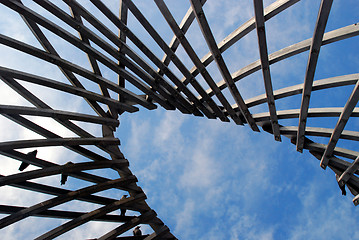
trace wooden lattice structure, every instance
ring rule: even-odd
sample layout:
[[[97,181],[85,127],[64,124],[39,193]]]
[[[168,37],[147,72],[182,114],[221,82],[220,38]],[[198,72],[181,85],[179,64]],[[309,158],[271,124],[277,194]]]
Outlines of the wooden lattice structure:
[[[63,74],[62,79],[54,79],[0,66],[0,80],[29,102],[33,106],[0,105],[0,113],[9,120],[43,137],[38,139],[4,141],[0,143],[0,153],[17,161],[25,169],[29,164],[39,168],[20,172],[0,177],[1,186],[9,186],[47,194],[53,197],[29,207],[8,205],[0,205],[0,212],[8,215],[0,220],[0,228],[4,228],[30,216],[70,219],[65,223],[44,233],[36,239],[51,239],[90,221],[105,221],[118,223],[118,227],[97,239],[175,239],[169,229],[146,203],[146,195],[136,183],[137,179],[129,169],[129,162],[119,149],[119,140],[113,135],[119,125],[118,116],[125,112],[131,113],[138,111],[140,107],[151,110],[161,106],[167,110],[177,110],[185,114],[190,114],[242,125],[248,125],[254,131],[263,130],[272,134],[277,142],[282,136],[289,137],[299,153],[305,149],[318,159],[322,168],[329,167],[337,176],[338,184],[342,190],[346,185],[354,196],[353,202],[357,206],[359,199],[359,152],[335,146],[340,139],[359,141],[359,132],[344,130],[350,117],[359,117],[359,110],[355,108],[359,99],[358,83],[359,73],[313,81],[321,46],[357,36],[359,32],[359,25],[354,24],[328,32],[325,31],[333,0],[322,0],[312,37],[269,54],[267,46],[265,22],[296,4],[300,0],[278,0],[264,9],[262,0],[254,0],[254,16],[221,41],[216,41],[203,7],[205,0],[190,0],[191,6],[181,23],[177,23],[172,13],[163,0],[153,0],[175,36],[169,45],[131,0],[120,0],[120,13],[115,13],[102,0],[92,0],[83,5],[74,0],[63,0],[62,5],[68,5],[70,12],[48,0],[35,0],[30,4],[17,0],[1,0],[1,4],[20,16],[36,38],[39,44],[29,44],[0,32],[0,44],[19,51],[50,65],[58,66]],[[304,83],[280,89],[273,89],[270,69],[270,65],[309,50]],[[256,31],[260,59],[235,72],[231,72],[222,54],[252,31]],[[46,101],[39,98],[29,85],[60,91],[65,97],[71,95],[83,98],[94,111],[90,113],[52,108]],[[343,107],[310,108],[310,98],[316,91],[354,85],[352,93]],[[266,93],[244,100],[237,86],[237,82],[261,70]],[[91,70],[61,57],[52,41],[53,35],[87,55]],[[38,158],[36,153],[49,146],[65,148],[80,156],[78,161],[56,163],[51,160]],[[210,52],[200,59],[185,34],[192,24],[198,24]],[[161,60],[139,36],[135,35],[127,21],[128,14],[133,14],[165,56]],[[73,200],[99,204],[99,208],[86,212],[55,210],[50,209]],[[28,116],[51,118],[71,132],[76,137],[65,137],[48,127],[43,127]],[[276,110],[276,101],[295,95],[302,95],[299,109]],[[338,120],[334,129],[306,125],[308,118],[322,119],[335,116]],[[154,233],[142,236],[132,236],[127,232],[141,224],[148,224]],[[72,190],[66,189],[67,176],[85,181],[92,185]],[[48,176],[61,176],[62,187],[32,181]],[[118,199],[97,195],[110,188],[128,194],[127,198]],[[120,177],[109,178],[96,172],[90,173],[85,171],[100,169],[114,170]],[[180,45],[194,65],[189,69],[176,52]],[[206,68],[211,62],[215,62],[223,80],[214,78]],[[112,25],[112,30],[88,9],[89,4]],[[105,67],[119,76],[116,81],[108,79],[100,70]],[[97,127],[99,135],[93,135],[80,124],[90,123]],[[267,112],[253,114],[250,109],[262,104],[266,105]],[[329,138],[326,145],[311,140],[312,136]],[[120,209],[132,210],[137,214],[129,215],[111,213]],[[286,125],[279,121],[296,118],[298,125]],[[85,81],[98,84],[100,90],[86,87]],[[136,46],[136,50],[129,46],[128,41]],[[44,16],[45,11],[51,18]]]

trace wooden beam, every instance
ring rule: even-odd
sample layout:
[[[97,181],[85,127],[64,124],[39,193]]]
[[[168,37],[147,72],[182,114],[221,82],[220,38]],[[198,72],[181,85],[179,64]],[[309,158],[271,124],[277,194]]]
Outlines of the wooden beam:
[[[334,88],[338,87],[351,85],[355,85],[359,79],[359,74],[350,74],[348,75],[338,76],[325,79],[319,80],[314,81],[312,87],[312,91],[316,91],[326,89]],[[299,84],[288,87],[276,90],[273,93],[275,101],[276,100],[296,95],[301,94],[303,89],[303,84]],[[245,100],[246,106],[251,107],[256,106],[261,104],[266,103],[266,94],[262,94],[252,98]],[[237,107],[236,105],[232,106],[236,109]]]
[[[228,108],[229,113],[236,114],[232,116],[233,120],[238,124],[243,124],[242,122],[234,111],[230,111],[231,107],[227,100],[219,90],[216,85],[212,78],[207,71],[201,62],[199,58],[186,38],[184,34],[177,24],[175,20],[166,5],[162,0],[155,0],[155,2],[164,17],[171,28],[173,32],[179,40],[186,52],[195,65],[201,69],[201,73],[203,77],[210,87],[213,87],[216,94],[218,98],[224,106]],[[218,107],[216,103],[205,93],[206,98],[202,99],[208,102],[208,103],[219,118],[223,121],[229,121],[228,119]],[[189,76],[192,78],[192,75]],[[203,88],[199,86],[201,89]]]
[[[307,117],[339,117],[343,110],[343,108],[337,107],[333,108],[309,108],[308,111]],[[289,110],[285,110],[277,111],[278,119],[298,118],[300,113],[300,109],[291,109]],[[253,118],[254,118],[256,122],[265,122],[270,120],[270,113],[267,112],[263,113],[253,114]],[[359,117],[359,108],[355,108],[351,116],[352,117]]]
[[[270,71],[268,53],[266,37],[265,26],[264,22],[265,22],[263,7],[263,3],[262,0],[254,0],[254,8],[256,25],[258,40],[259,51],[260,55],[261,65],[264,83],[266,94],[266,98],[268,105],[270,115],[270,119],[273,131],[273,134],[276,141],[281,141],[281,138],[279,130],[278,119],[276,112],[275,101],[274,97]]]
[[[341,187],[345,185],[353,175],[359,168],[359,155],[354,161],[340,176],[338,180],[338,183]]]
[[[68,211],[54,210],[45,210],[32,216],[35,217],[56,218],[65,219],[74,219],[86,213],[82,212]],[[129,216],[108,215],[104,215],[97,218],[93,219],[93,221],[115,222],[117,223],[122,222],[130,221],[130,220],[135,217]],[[27,208],[23,207],[13,206],[4,205],[0,205],[0,213],[9,214],[15,213]]]
[[[53,198],[34,205],[23,209],[16,212],[4,218],[0,219],[0,229],[23,219],[37,214],[54,207],[59,205],[79,198],[85,196],[106,190],[115,187],[130,184],[128,183],[133,182],[137,179],[133,176],[132,178],[121,178],[101,183],[80,189],[75,191],[71,191],[67,193]]]
[[[130,104],[120,102],[114,99],[110,98],[104,96],[88,90],[74,86],[69,85],[58,81],[39,76],[24,72],[19,71],[12,69],[0,67],[0,76],[3,76],[17,79],[39,85],[47,87],[64,92],[88,99],[94,101],[100,102],[109,105],[118,109],[124,109],[129,112],[135,112],[139,110],[137,107],[129,105]]]
[[[14,106],[4,105],[0,105],[0,114],[14,114],[25,115],[36,116],[56,118],[60,118],[69,120],[73,120],[92,123],[101,124],[106,124],[115,127],[119,126],[119,121],[115,119],[111,118],[107,118],[95,116],[90,115],[58,110],[46,109],[42,109],[31,107]]]
[[[120,0],[119,3],[120,4],[119,11],[119,18],[126,26],[127,24],[128,13],[128,9],[127,7],[124,3],[123,0]],[[126,43],[126,34],[120,29],[118,29],[118,36],[121,41],[125,43]],[[124,87],[125,87],[125,78],[124,78],[120,75],[118,75],[118,82],[119,86]],[[125,55],[123,51],[123,46],[120,46],[118,49],[119,53],[124,57]],[[119,67],[123,69],[125,69],[125,65],[120,61],[119,60],[118,65]],[[120,98],[118,98],[120,102],[124,102],[126,100],[120,95],[117,96]]]
[[[269,64],[273,64],[280,61],[296,55],[309,50],[311,45],[312,39],[308,39],[298,43],[284,48],[273,53],[269,55]],[[346,39],[357,36],[359,35],[359,24],[351,24],[351,25],[328,32],[324,34],[323,38],[322,45],[326,45],[332,43]],[[261,70],[260,64],[260,59],[240,69],[231,75],[236,82],[257,71]],[[218,87],[222,90],[226,88],[227,86],[224,80],[217,83]],[[214,92],[210,89],[206,90],[209,96],[213,96]]]
[[[137,217],[133,218],[132,220],[125,223],[107,233],[102,236],[98,238],[98,240],[102,240],[113,239],[119,235],[142,223],[147,222],[152,219],[157,215],[153,210],[146,212]]]
[[[194,107],[180,94],[161,76],[147,63],[139,56],[124,42],[120,39],[109,29],[78,3],[74,1],[66,1],[69,6],[73,8],[92,25],[112,42],[121,49],[121,53],[117,53],[113,47],[96,35],[83,25],[78,26],[69,19],[66,21],[75,29],[80,28],[82,32],[88,36],[88,38],[94,42],[115,58],[119,60],[123,66],[128,68],[153,88],[153,90],[157,91],[168,101],[179,109],[182,113],[190,113],[194,111]],[[140,66],[135,65],[130,59],[125,56],[126,54]],[[167,106],[167,109],[174,109]]]
[[[340,137],[340,136],[344,129],[355,107],[359,100],[359,81],[358,81],[353,90],[344,107],[343,111],[340,116],[332,133],[329,142],[325,151],[323,155],[320,163],[321,167],[325,169],[328,163],[328,156],[331,156],[336,145]]]
[[[168,46],[162,38],[137,8],[132,1],[124,0],[129,9],[137,19],[144,27],[146,31],[150,34],[153,39],[158,45],[167,55],[171,56],[173,62],[180,72],[187,78],[191,79],[191,83],[195,90],[202,96],[204,96],[205,100],[211,105],[212,110],[205,105],[194,96],[188,96],[193,103],[209,118],[214,118],[216,117],[212,111],[216,106],[212,103],[212,99],[207,97],[205,91],[191,74],[185,66],[176,55]],[[160,59],[156,58],[157,65],[177,86],[177,91],[186,93],[190,90],[176,77]],[[98,0],[91,0],[94,4],[98,4]],[[117,19],[113,19],[114,22]],[[130,38],[130,35],[127,36]]]
[[[97,143],[115,145],[121,144],[120,143],[119,139],[115,138],[56,138],[52,138],[50,139],[39,139],[23,140],[13,141],[1,142],[0,145],[0,150],[4,151],[5,150],[17,149],[22,148],[33,148],[38,147],[55,146],[60,145],[65,146],[90,145],[99,144]]]
[[[304,136],[307,119],[308,112],[310,99],[315,72],[319,55],[320,49],[322,45],[323,37],[326,25],[329,15],[333,0],[322,0],[321,3],[312,40],[310,47],[310,51],[308,59],[307,67],[305,77],[303,90],[301,104],[299,120],[298,126],[297,143],[296,147],[298,152],[302,152],[303,147],[304,143]]]
[[[254,17],[253,17],[239,27],[220,42],[219,41],[218,47],[222,54],[224,52],[242,38],[255,29],[255,21]],[[266,21],[285,10],[300,0],[278,0],[272,4],[264,9],[264,16]],[[207,67],[214,59],[213,55],[209,52],[201,59],[202,63]],[[189,71],[195,76],[199,75],[199,71],[195,66]],[[187,79],[182,79],[183,82]]]
[[[133,34],[131,30],[114,15],[101,1],[95,0],[91,0],[92,3],[118,28],[125,32],[127,37],[151,60],[154,64],[165,72],[165,73],[173,83],[179,87],[177,90],[179,92],[183,91],[189,99],[191,101],[209,118],[215,118],[212,112],[198,100],[190,90],[169,70],[166,65],[163,64],[161,60],[156,57],[156,55],[151,52],[146,45],[142,43],[138,37],[134,34]],[[173,57],[173,61],[182,73],[190,75],[188,71],[184,65],[177,56],[173,55],[173,53],[168,46],[165,44],[158,46],[162,47],[165,52]],[[193,113],[196,115],[201,115],[195,108]],[[132,52],[125,51],[128,56]],[[156,38],[157,41],[161,41],[161,39]],[[202,94],[206,94],[203,89]],[[201,89],[196,89],[197,91],[200,90]],[[127,5],[129,7],[127,2],[126,6]]]
[[[190,7],[179,25],[180,28],[185,35],[192,23],[195,18],[195,16],[193,12],[191,7]],[[176,36],[174,35],[171,41],[168,46],[174,52],[176,52],[177,49],[180,44],[180,43]],[[169,55],[165,54],[162,60],[163,63],[167,66],[168,66],[171,60],[171,58]],[[207,0],[201,0],[201,4],[204,5]],[[164,73],[160,70],[162,69],[158,69],[159,74],[163,75]]]
[[[155,109],[157,106],[147,101],[143,98],[135,94],[124,88],[119,87],[118,85],[106,79],[96,75],[93,73],[81,67],[54,55],[50,54],[32,46],[19,41],[8,37],[4,35],[0,34],[0,43],[36,57],[67,69],[84,77],[94,82],[99,83],[101,82],[104,85],[115,92],[120,93],[127,95],[127,98],[132,100],[137,103],[149,109]]]
[[[60,174],[63,172],[67,173],[87,170],[96,169],[119,167],[119,168],[128,166],[128,161],[122,159],[120,160],[103,161],[93,162],[88,162],[78,163],[66,164],[52,167],[48,167],[43,169],[34,170],[18,173],[10,175],[0,178],[0,186],[18,183],[29,180],[48,176],[53,175]]]
[[[203,11],[201,3],[198,1],[191,1],[191,4],[203,35],[209,48],[211,52],[214,57],[215,61],[222,76],[225,80],[229,87],[230,92],[233,98],[239,107],[242,114],[251,128],[251,129],[255,131],[259,131],[242,97],[234,83],[230,73],[218,48],[210,27]],[[211,88],[215,89],[216,94],[219,99],[223,105],[227,112],[237,124],[242,124],[238,116],[225,98],[214,81],[207,72],[205,67],[201,61],[197,56],[194,60],[192,60],[197,68],[199,69],[202,75],[205,79],[208,78],[207,82],[208,82]],[[196,56],[194,51],[192,49],[192,55]],[[222,96],[225,100],[220,100]],[[189,55],[191,52],[188,52]]]
[[[146,198],[145,194],[139,194],[134,197],[130,197],[122,200],[117,201],[113,203],[100,208],[93,211],[85,214],[68,222],[67,222],[36,238],[36,240],[40,240],[54,238],[74,228],[94,219],[104,215],[115,210],[132,203],[144,200]]]

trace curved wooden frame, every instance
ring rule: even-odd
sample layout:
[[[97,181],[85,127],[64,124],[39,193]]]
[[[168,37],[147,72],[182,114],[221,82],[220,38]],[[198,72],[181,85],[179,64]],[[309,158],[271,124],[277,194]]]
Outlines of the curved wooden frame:
[[[127,231],[140,224],[149,224],[154,233],[140,237],[126,237],[126,239],[175,239],[169,229],[146,203],[146,196],[137,184],[137,179],[128,168],[129,164],[118,147],[120,141],[113,135],[119,124],[118,116],[124,112],[132,113],[138,111],[140,106],[152,110],[159,105],[168,110],[178,110],[183,113],[229,122],[231,118],[238,125],[248,124],[253,131],[259,131],[259,127],[273,135],[275,140],[280,141],[282,136],[288,137],[300,152],[305,148],[319,161],[322,168],[328,167],[335,172],[340,189],[347,187],[354,196],[353,203],[359,205],[359,152],[337,147],[337,142],[341,139],[359,141],[359,132],[345,130],[349,117],[359,117],[359,109],[355,107],[359,100],[359,73],[313,81],[321,46],[359,35],[358,23],[327,32],[325,30],[333,0],[322,0],[312,38],[305,40],[269,54],[266,36],[265,22],[294,5],[300,0],[278,0],[264,9],[262,0],[254,0],[254,16],[217,44],[203,6],[207,0],[190,0],[191,7],[178,25],[163,0],[153,0],[175,36],[168,45],[132,0],[120,0],[120,16],[115,15],[101,0],[91,0],[92,5],[119,31],[119,36],[76,0],[62,0],[70,9],[70,14],[48,0],[34,0],[43,10],[61,22],[61,26],[26,6],[19,0],[5,0],[0,3],[20,15],[43,49],[39,48],[0,33],[0,44],[19,51],[58,67],[71,85],[54,79],[0,66],[0,79],[30,103],[33,107],[0,104],[0,114],[27,129],[40,135],[44,139],[19,140],[0,142],[0,154],[19,161],[26,166],[31,165],[41,168],[0,177],[0,184],[52,195],[52,198],[29,207],[0,205],[0,213],[10,214],[0,220],[0,229],[15,223],[29,216],[71,219],[69,221],[41,235],[36,239],[52,239],[89,221],[105,221],[123,223],[98,239],[120,239]],[[307,66],[303,83],[280,89],[273,89],[270,65],[309,50]],[[222,54],[254,29],[257,34],[260,59],[231,74]],[[23,82],[56,90],[67,96],[83,98],[96,114],[57,110],[26,88]],[[310,108],[310,96],[319,90],[354,85],[352,93],[343,107]],[[48,146],[61,146],[89,161],[61,165],[36,157],[36,153],[23,153],[17,149],[35,148],[40,150]],[[51,42],[45,30],[87,55],[91,70],[62,58]],[[235,83],[262,69],[265,93],[249,99],[244,100]],[[93,185],[71,190],[33,182],[30,180],[55,175],[80,179]],[[132,14],[148,33],[164,54],[162,60],[132,31],[127,23],[127,14]],[[210,52],[201,58],[197,55],[186,34],[192,24],[198,24]],[[86,212],[51,210],[50,208],[74,200],[78,200],[102,205],[92,211]],[[52,118],[77,137],[62,137],[56,131],[43,126],[26,116],[35,116],[39,118]],[[276,100],[302,94],[300,109],[276,110]],[[308,118],[319,118],[333,117],[338,119],[334,129],[307,126]],[[108,189],[128,192],[129,197],[120,200],[94,195]],[[84,172],[86,170],[103,168],[116,171],[121,178],[111,179],[100,174]],[[180,44],[195,65],[189,70],[176,53]],[[213,60],[224,80],[215,79],[206,69]],[[92,123],[102,132],[102,136],[95,136],[82,127],[81,123]],[[117,84],[106,78],[101,71],[102,65],[119,76]],[[115,209],[127,209],[138,212],[139,216],[109,215]],[[81,83],[80,77],[98,85],[100,92],[88,89]],[[252,114],[251,108],[263,104],[267,104],[268,112]],[[282,126],[281,120],[298,118],[298,126]],[[309,138],[313,137],[329,138],[328,144],[317,143]],[[228,87],[235,104],[222,92]],[[181,76],[177,76],[169,65],[171,61]],[[127,38],[138,48],[138,52],[130,47]],[[198,79],[198,75],[202,76],[207,85],[202,85]],[[74,30],[79,36],[73,35]]]

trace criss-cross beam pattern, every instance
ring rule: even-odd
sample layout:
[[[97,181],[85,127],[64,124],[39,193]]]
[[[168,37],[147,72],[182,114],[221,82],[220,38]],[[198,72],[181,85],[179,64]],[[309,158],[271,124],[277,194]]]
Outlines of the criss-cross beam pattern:
[[[170,1],[154,0],[154,7],[159,19],[167,28],[165,35],[134,0],[118,0],[117,10],[112,9],[114,1],[91,0],[87,1],[66,0],[60,1],[36,0],[23,2],[19,0],[2,0],[0,11],[6,11],[24,28],[30,37],[15,37],[0,28],[0,48],[19,53],[17,67],[5,65],[0,67],[1,95],[11,92],[21,100],[1,98],[0,106],[1,124],[11,123],[15,132],[27,131],[27,135],[1,136],[0,153],[4,159],[11,159],[16,170],[0,176],[0,186],[27,191],[47,197],[30,204],[10,203],[0,203],[0,229],[5,229],[30,217],[65,219],[34,238],[39,239],[52,239],[93,221],[118,224],[113,229],[99,232],[95,239],[177,239],[146,202],[146,195],[137,184],[137,179],[129,169],[129,162],[119,148],[120,140],[114,136],[119,124],[119,116],[123,113],[133,113],[143,108],[151,110],[161,107],[165,109],[226,122],[232,121],[238,125],[248,125],[254,131],[258,132],[260,127],[266,132],[273,134],[275,140],[281,141],[283,136],[288,137],[300,152],[305,148],[319,161],[322,168],[328,167],[335,173],[339,186],[343,190],[346,186],[354,196],[353,203],[359,205],[359,152],[348,148],[341,141],[359,141],[359,133],[350,122],[359,117],[359,110],[356,106],[359,100],[359,73],[348,72],[340,76],[334,74],[323,79],[315,79],[316,70],[321,68],[319,51],[323,46],[359,36],[359,25],[355,23],[325,32],[333,0],[317,1],[318,8],[313,7],[317,16],[310,38],[295,42],[289,42],[284,48],[271,52],[270,30],[266,22],[294,5],[300,0],[278,0],[265,7],[262,0],[253,0],[253,16],[221,40],[217,29],[211,25],[211,12],[206,8],[210,0],[188,0],[188,10],[179,23],[176,19],[178,15],[170,6]],[[295,68],[304,76],[304,80],[289,82],[285,85],[278,84],[278,74],[273,74],[271,65],[296,56],[306,53],[307,69]],[[234,62],[244,60],[227,57],[233,48],[241,44],[240,40],[249,37],[256,32],[257,60],[233,71]],[[311,105],[310,97],[345,88],[352,88],[343,105]],[[252,95],[239,84],[252,76],[260,78],[262,83],[255,88],[257,95]],[[148,225],[142,236],[134,236],[131,230],[140,225]],[[193,38],[201,41],[207,55],[200,55]],[[38,62],[42,67],[35,69],[24,66],[24,62]],[[337,123],[329,128],[325,123],[330,117]],[[116,191],[110,198],[105,191]],[[138,26],[147,33],[138,34]],[[329,139],[325,145],[318,139]],[[91,207],[78,208],[84,203]],[[301,95],[300,101],[295,104],[292,99],[299,99]],[[261,69],[263,75],[254,74]],[[215,64],[214,71],[211,64],[214,60]],[[8,58],[3,53],[0,58]],[[196,27],[199,31],[190,31]]]

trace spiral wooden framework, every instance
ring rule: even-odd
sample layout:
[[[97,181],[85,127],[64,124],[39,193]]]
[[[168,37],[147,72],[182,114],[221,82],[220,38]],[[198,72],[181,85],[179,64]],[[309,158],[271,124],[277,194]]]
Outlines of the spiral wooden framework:
[[[57,80],[23,71],[0,66],[0,80],[29,102],[33,106],[0,105],[0,115],[43,137],[38,139],[4,141],[0,143],[0,153],[19,162],[25,169],[29,164],[39,168],[28,170],[0,177],[0,186],[9,186],[47,194],[49,199],[31,206],[0,205],[0,212],[7,215],[0,220],[0,228],[5,228],[29,216],[70,219],[63,224],[43,234],[36,239],[52,239],[90,221],[105,221],[119,223],[118,227],[97,239],[175,239],[169,229],[146,203],[146,195],[136,183],[137,179],[129,169],[129,163],[118,147],[120,141],[113,135],[119,125],[118,116],[125,112],[131,113],[139,110],[138,106],[152,110],[160,106],[167,110],[177,110],[185,114],[191,114],[227,122],[231,119],[238,125],[248,124],[253,131],[260,131],[259,127],[273,135],[275,140],[280,141],[282,136],[288,137],[300,152],[306,149],[319,160],[322,168],[329,167],[336,174],[339,186],[345,191],[346,185],[354,196],[353,202],[357,206],[359,195],[359,152],[336,146],[340,139],[359,141],[359,132],[344,130],[350,117],[355,118],[359,116],[359,111],[356,107],[359,97],[358,73],[313,81],[321,46],[357,36],[359,32],[359,25],[355,23],[329,32],[325,31],[333,0],[322,0],[312,37],[269,54],[267,46],[265,22],[294,5],[300,0],[278,0],[264,9],[262,0],[254,0],[254,16],[217,44],[203,8],[206,0],[190,0],[191,6],[179,25],[163,0],[153,0],[175,35],[169,45],[131,0],[120,0],[120,14],[113,12],[102,0],[90,0],[93,9],[120,31],[116,34],[87,8],[75,0],[62,0],[70,8],[70,12],[50,0],[36,0],[27,5],[18,0],[2,0],[2,5],[20,15],[43,48],[0,33],[0,44],[19,51],[49,64],[57,66],[63,74],[63,79]],[[273,89],[270,69],[270,65],[309,50],[307,68],[299,71],[305,71],[304,83],[280,89]],[[230,71],[222,54],[252,31],[257,32],[260,59],[234,72]],[[90,113],[71,110],[57,110],[31,91],[30,85],[43,87],[61,92],[64,96],[73,95],[83,98],[94,111]],[[355,86],[344,107],[330,107],[310,108],[310,97],[317,92],[344,86]],[[260,70],[262,71],[265,94],[244,100],[235,83]],[[92,70],[61,57],[51,40],[54,35],[87,55]],[[50,145],[65,148],[81,156],[70,163],[66,161],[59,163],[37,157],[35,149],[39,152]],[[210,52],[200,59],[185,34],[192,24],[198,24]],[[128,13],[133,16],[163,52],[164,56],[161,60],[143,40],[133,32],[127,22]],[[74,200],[94,203],[101,206],[88,212],[50,210],[54,207]],[[75,137],[64,137],[49,126],[43,127],[29,116],[52,119],[73,133]],[[300,109],[276,110],[276,101],[296,95],[301,95]],[[334,129],[310,126],[307,122],[308,118],[324,119],[330,117],[338,118]],[[134,237],[128,231],[141,224],[148,224],[154,233]],[[72,190],[66,188],[67,176],[85,181],[91,185]],[[61,176],[63,187],[31,181],[48,176]],[[109,188],[127,193],[128,197],[119,199],[98,195]],[[180,45],[195,66],[188,68],[176,52]],[[223,79],[215,79],[206,68],[214,60]],[[85,171],[103,169],[117,172],[119,177],[109,178],[100,174]],[[92,123],[102,135],[94,136],[79,123]],[[101,73],[103,67],[119,75],[116,81],[108,79]],[[252,113],[251,108],[264,104],[269,111],[261,113]],[[288,126],[279,121],[296,118],[298,125]],[[327,137],[328,144],[316,143],[311,137]],[[133,210],[133,215],[114,214],[119,209]],[[98,84],[99,90],[85,87],[84,81]],[[35,2],[51,19],[33,8]],[[128,41],[138,48],[134,51]]]

